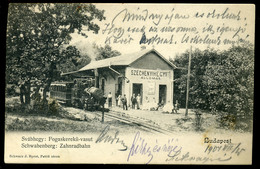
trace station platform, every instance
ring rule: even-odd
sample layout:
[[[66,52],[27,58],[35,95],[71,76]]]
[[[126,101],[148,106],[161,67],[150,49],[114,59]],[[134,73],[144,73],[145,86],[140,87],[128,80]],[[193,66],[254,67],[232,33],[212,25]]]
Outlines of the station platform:
[[[165,129],[169,129],[175,126],[176,126],[176,119],[184,118],[185,116],[185,109],[179,109],[178,113],[168,113],[164,112],[161,110],[153,111],[149,110],[133,109],[129,108],[128,110],[123,110],[123,108],[121,107],[114,106],[109,110],[111,111],[124,114],[138,119],[143,120],[152,124],[160,126],[160,127]],[[195,112],[194,111],[190,109],[189,112],[189,116],[193,118],[195,116]]]

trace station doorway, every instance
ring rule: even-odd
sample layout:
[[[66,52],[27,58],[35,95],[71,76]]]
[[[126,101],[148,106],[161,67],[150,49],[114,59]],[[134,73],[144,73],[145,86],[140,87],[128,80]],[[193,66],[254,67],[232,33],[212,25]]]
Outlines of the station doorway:
[[[133,88],[132,92],[133,90],[132,94],[135,94],[136,97],[139,93],[141,96],[141,101],[142,103],[143,93],[143,85],[138,83],[133,83],[133,85],[132,90]]]
[[[167,86],[165,85],[159,85],[159,103],[165,105],[166,103],[166,97],[167,91],[166,93],[167,89]]]

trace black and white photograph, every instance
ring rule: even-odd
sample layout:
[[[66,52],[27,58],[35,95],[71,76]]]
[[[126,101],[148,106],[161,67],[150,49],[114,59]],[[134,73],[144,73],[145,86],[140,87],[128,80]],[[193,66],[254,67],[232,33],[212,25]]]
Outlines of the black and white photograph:
[[[5,107],[5,136],[4,161],[8,164],[157,164],[193,164],[198,165],[218,164],[227,165],[252,164],[253,139],[254,101],[255,33],[255,4],[212,4],[136,3],[9,3],[8,8],[6,32]]]

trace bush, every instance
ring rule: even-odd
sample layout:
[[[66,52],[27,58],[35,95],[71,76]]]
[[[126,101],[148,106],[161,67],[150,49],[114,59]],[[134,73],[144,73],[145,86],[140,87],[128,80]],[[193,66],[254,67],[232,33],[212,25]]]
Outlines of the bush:
[[[5,107],[6,111],[11,112],[17,111],[20,110],[20,102],[19,97],[13,97],[9,98],[6,98],[5,101]]]
[[[231,114],[222,114],[218,116],[217,120],[221,128],[230,129],[235,129],[236,125],[237,118],[235,118],[237,117]]]
[[[189,117],[185,117],[177,119],[176,120],[176,124],[182,128],[185,129],[191,129],[192,127],[193,119],[192,118],[188,116]]]
[[[22,104],[20,102],[19,97],[6,98],[6,101],[5,106],[6,112],[12,113],[25,114],[31,114],[50,115],[59,116],[59,112],[60,114],[62,112],[62,108],[57,101],[57,100],[50,98],[48,101],[46,100],[41,99],[40,95],[39,95],[35,94],[37,95],[32,95],[31,103],[30,105]]]
[[[59,114],[60,106],[56,99],[54,99],[50,98],[48,102],[48,110],[47,114],[50,115],[56,115],[57,116]]]

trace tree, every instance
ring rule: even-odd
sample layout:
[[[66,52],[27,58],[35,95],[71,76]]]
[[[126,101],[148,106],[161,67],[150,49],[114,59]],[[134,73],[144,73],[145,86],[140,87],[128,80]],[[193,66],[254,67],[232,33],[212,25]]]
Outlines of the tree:
[[[106,44],[104,47],[96,45],[97,44],[93,44],[93,45],[97,52],[96,56],[96,60],[100,60],[113,57],[121,55],[121,53],[120,52],[116,50],[112,50],[112,47],[111,46]]]
[[[197,49],[192,52],[191,72],[190,95],[189,105],[194,108],[209,110],[213,112],[222,112],[231,113],[236,115],[241,114],[245,116],[248,115],[252,116],[253,110],[254,80],[254,52],[252,47],[239,47],[233,47],[225,51],[217,51],[212,49],[208,49],[201,51]],[[181,103],[185,102],[184,98],[186,90],[187,69],[181,69],[176,71],[175,72],[175,97],[181,101]],[[175,58],[174,63],[177,67],[185,68],[188,64],[188,51]]]
[[[208,107],[208,99],[206,93],[205,88],[203,85],[204,78],[203,77],[207,65],[209,60],[214,61],[218,56],[218,52],[212,49],[207,49],[203,51],[199,50],[200,49],[195,49],[192,53],[191,66],[190,84],[190,88],[189,97],[190,99],[189,103],[190,107],[195,108],[207,109]],[[174,84],[175,93],[176,97],[180,102],[182,107],[184,107],[186,91],[187,74],[187,70],[189,51],[187,50],[186,52],[180,55],[176,56],[174,63],[176,66],[182,68],[176,71],[175,72],[175,78],[176,80]]]
[[[237,115],[252,116],[253,112],[253,106],[254,84],[254,53],[252,48],[238,47],[234,47],[224,52],[223,53],[216,63],[209,62],[206,69],[204,77],[204,85],[207,90],[207,93],[210,99],[210,109],[222,111],[230,113]]]
[[[74,57],[67,59],[65,63],[61,64],[58,66],[58,70],[64,73],[65,73],[78,70],[83,67],[87,65],[91,60],[91,56],[93,56],[93,47],[90,43],[82,41],[78,41],[78,42],[70,44],[71,45],[76,46],[79,52],[79,57]]]
[[[20,86],[21,92],[21,96],[25,93],[26,103],[30,104],[30,86],[34,83],[44,87],[43,97],[46,99],[46,93],[49,89],[51,83],[57,76],[57,66],[63,63],[68,59],[73,57],[77,58],[79,53],[75,47],[69,46],[64,49],[64,45],[68,44],[71,39],[71,33],[77,32],[86,38],[87,36],[83,30],[90,31],[94,33],[98,33],[100,27],[93,21],[101,21],[106,18],[103,15],[105,11],[98,10],[94,5],[90,4],[85,5],[76,3],[72,4],[10,4],[8,16],[6,48],[7,53],[6,60],[7,60],[6,67],[6,81]]]
[[[81,53],[79,57],[75,57],[67,59],[65,63],[59,65],[57,69],[58,69],[58,71],[65,73],[69,72],[76,71],[83,67],[89,63],[90,63],[91,59],[88,55],[81,55]]]
[[[6,81],[13,84],[19,85],[20,89],[20,93],[21,103],[24,103],[23,96],[25,94],[26,103],[30,102],[30,82],[29,84],[32,68],[31,61],[33,57],[31,53],[29,41],[28,36],[28,32],[31,31],[25,27],[27,26],[31,21],[33,25],[34,23],[32,19],[29,15],[33,16],[33,12],[29,9],[33,6],[29,4],[25,6],[21,5],[10,5],[9,10],[7,30],[7,42],[6,46],[7,50],[6,63]],[[23,17],[20,16],[25,16]]]

